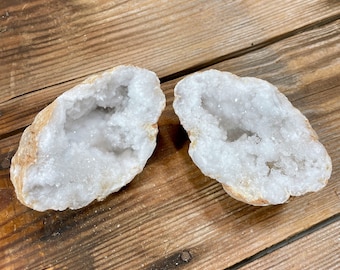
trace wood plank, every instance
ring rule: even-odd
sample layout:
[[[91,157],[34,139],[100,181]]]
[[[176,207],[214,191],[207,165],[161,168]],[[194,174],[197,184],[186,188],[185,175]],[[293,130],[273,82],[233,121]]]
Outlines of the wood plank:
[[[174,269],[177,265],[186,269],[223,269],[257,253],[340,212],[340,152],[339,128],[340,124],[338,94],[340,89],[339,78],[339,23],[333,23],[292,37],[240,57],[226,61],[213,67],[243,75],[254,75],[268,79],[279,86],[298,108],[308,116],[333,160],[333,172],[331,181],[323,191],[292,199],[287,205],[260,207],[249,206],[230,198],[216,182],[202,175],[187,155],[188,139],[180,126],[171,106],[175,80],[161,84],[167,97],[167,106],[160,120],[160,131],[156,150],[143,172],[130,184],[119,192],[111,195],[102,202],[95,202],[86,208],[75,211],[54,212],[50,211],[41,213],[27,209],[16,200],[10,183],[7,168],[0,169],[0,206],[0,268],[11,269],[80,269]],[[0,140],[0,149],[4,149],[4,155],[17,146],[18,133]]]
[[[340,5],[335,1],[317,0],[303,1],[280,1],[274,5],[270,0],[260,1],[206,1],[202,0],[190,1],[159,1],[147,0],[139,1],[79,0],[70,2],[50,0],[19,1],[3,0],[0,4],[0,37],[1,41],[0,52],[0,103],[24,94],[43,89],[86,76],[120,64],[132,64],[148,68],[155,71],[162,77],[224,56],[233,52],[247,48],[291,32],[302,27],[340,16]]]
[[[270,62],[264,65],[258,61],[263,61],[260,57],[259,59],[243,58],[236,58],[221,64],[216,65],[211,67],[213,68],[230,70],[242,76],[256,76],[267,80],[278,86],[291,100],[295,101],[307,94],[310,88],[309,84],[330,84],[326,87],[332,87],[338,83],[339,77],[335,70],[339,68],[338,54],[339,52],[339,21],[336,21],[331,28],[324,30],[328,32],[323,36],[308,36],[309,39],[304,46],[312,47],[311,50],[313,57],[297,57],[300,53],[305,54],[304,48],[297,44],[295,49],[292,55],[286,57],[287,59],[282,58],[281,54],[284,55],[289,48],[277,46],[273,46],[275,51],[259,50],[265,60]],[[0,137],[29,125],[37,113],[59,95],[81,81],[85,79],[85,76],[74,80],[52,86],[35,92],[20,96],[0,104]],[[172,90],[174,83],[170,82],[169,87],[165,84],[165,92],[168,92],[167,97],[167,104],[170,105],[173,99]],[[315,46],[311,43],[321,44],[322,39],[331,39],[327,48]],[[310,117],[314,110],[309,108],[305,110],[306,116]],[[328,79],[327,73],[334,74],[334,78]],[[318,92],[319,87],[316,85],[311,88]],[[293,105],[302,106],[301,102],[296,101]],[[294,91],[294,87],[298,87],[300,91]],[[304,72],[305,67],[308,67],[308,72]],[[312,104],[305,101],[305,105]],[[318,67],[317,64],[322,64],[322,67]],[[318,59],[319,61],[314,61],[314,57]]]
[[[253,269],[259,269],[263,270],[268,269],[296,270],[303,269],[318,269],[322,270],[339,269],[340,265],[340,258],[339,254],[340,248],[340,220],[329,225],[307,236],[281,248],[243,267],[239,268],[240,270]]]

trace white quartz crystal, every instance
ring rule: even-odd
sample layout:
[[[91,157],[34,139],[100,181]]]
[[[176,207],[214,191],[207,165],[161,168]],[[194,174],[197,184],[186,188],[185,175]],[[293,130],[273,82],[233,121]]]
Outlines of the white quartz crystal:
[[[187,131],[191,141],[189,153],[194,162],[204,174],[222,183],[224,188],[231,196],[250,204],[257,205],[280,204],[288,200],[291,195],[296,196],[319,190],[325,186],[331,174],[331,160],[308,121],[288,100],[276,87],[265,81],[255,78],[246,77],[242,78],[227,72],[210,70],[203,72],[199,72],[185,78],[176,85],[174,107],[176,113],[179,117],[181,123]]]
[[[25,130],[17,153],[13,159],[11,169],[11,178],[16,190],[19,199],[26,205],[41,212],[47,209],[63,210],[67,208],[75,209],[85,206],[96,199],[101,200],[111,193],[117,191],[132,180],[143,168],[156,146],[157,124],[158,119],[165,105],[165,97],[160,87],[159,81],[155,73],[144,69],[130,66],[120,66],[97,76],[93,76],[60,96],[44,110],[39,113],[31,126]],[[27,154],[34,157],[27,162]]]

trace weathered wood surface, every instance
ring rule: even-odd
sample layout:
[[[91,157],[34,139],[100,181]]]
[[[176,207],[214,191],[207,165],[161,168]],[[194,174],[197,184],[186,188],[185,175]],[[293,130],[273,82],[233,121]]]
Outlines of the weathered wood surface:
[[[0,2],[0,265],[1,269],[223,269],[234,265],[298,233],[306,231],[312,226],[333,217],[340,212],[340,60],[340,4],[336,1],[245,1],[120,1],[99,0],[95,1],[5,1]],[[162,88],[167,98],[167,106],[159,122],[160,129],[157,148],[144,170],[131,184],[101,202],[95,202],[83,209],[72,211],[39,213],[22,206],[16,199],[10,182],[8,169],[11,157],[16,150],[22,131],[32,120],[35,114],[61,93],[82,80],[88,75],[122,63],[134,64],[152,69],[163,78]],[[243,76],[256,76],[274,83],[310,120],[333,160],[333,174],[328,186],[320,192],[293,199],[287,204],[260,208],[246,205],[229,197],[215,181],[203,176],[187,155],[188,139],[172,109],[173,88],[181,76],[204,67],[227,70]],[[325,250],[326,245],[334,243],[330,234],[338,231],[335,222],[330,232],[323,230],[315,237],[302,239],[294,245],[287,245],[286,249],[315,247],[315,253],[319,243],[321,252],[330,252],[325,258],[338,256],[338,249]],[[248,269],[257,264],[256,260],[242,267]],[[282,258],[280,249],[271,255]],[[334,262],[328,261],[324,263],[325,269]]]
[[[295,270],[306,269],[339,269],[340,263],[340,258],[339,254],[340,248],[340,217],[338,221],[315,232],[301,239],[283,247],[268,255],[245,266],[242,270],[251,269],[257,270],[258,269],[262,270],[269,269]]]

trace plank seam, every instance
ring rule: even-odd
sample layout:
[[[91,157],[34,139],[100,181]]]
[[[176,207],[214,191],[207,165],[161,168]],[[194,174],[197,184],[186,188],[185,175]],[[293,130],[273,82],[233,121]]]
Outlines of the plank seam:
[[[241,268],[252,262],[261,258],[281,248],[301,239],[313,233],[334,223],[338,221],[340,221],[340,213],[338,213],[318,223],[303,231],[297,233],[292,236],[277,243],[251,256],[242,260],[239,262],[225,269],[226,270],[236,270]]]
[[[317,28],[325,26],[334,22],[340,19],[340,13],[315,22],[314,22],[280,35],[271,38],[258,44],[250,46],[245,48],[216,58],[204,63],[199,64],[172,74],[165,76],[160,78],[161,83],[163,83],[185,76],[189,74],[209,67],[210,66],[215,65],[221,62],[240,57],[246,54],[254,52],[268,46],[299,34],[313,30]]]
[[[273,37],[265,41],[255,45],[221,56],[204,63],[202,63],[162,77],[160,77],[160,82],[163,83],[167,82],[200,70],[227,60],[233,59],[241,56],[258,50],[275,43],[299,34],[305,32],[310,31],[316,28],[321,27],[334,22],[340,19],[340,13],[339,13],[332,16],[312,23],[293,30],[289,32]],[[29,92],[19,95],[4,101],[0,103],[0,105],[11,100],[39,91],[52,87],[64,84],[69,82],[76,81],[82,78],[84,79],[93,74],[94,73],[90,73],[79,77],[71,78],[68,80],[60,82],[33,90]],[[95,74],[103,72],[108,69],[99,69]]]

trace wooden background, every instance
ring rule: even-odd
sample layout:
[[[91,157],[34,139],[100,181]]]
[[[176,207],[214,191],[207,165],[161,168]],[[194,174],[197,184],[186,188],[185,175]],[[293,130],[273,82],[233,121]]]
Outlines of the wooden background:
[[[282,1],[216,1],[187,1],[37,0],[1,0],[0,6],[0,269],[340,269],[340,18],[340,2],[336,0]],[[21,134],[37,113],[59,95],[90,75],[120,64],[131,64],[154,70],[161,79],[163,90],[167,98],[167,105],[159,121],[158,145],[143,172],[119,192],[79,210],[36,212],[17,202],[9,176],[10,159],[16,151]],[[319,192],[292,199],[288,204],[264,207],[253,207],[237,201],[228,196],[217,182],[204,176],[191,161],[187,153],[189,141],[172,108],[174,85],[184,76],[196,71],[211,68],[229,71],[241,76],[254,76],[265,79],[276,85],[308,118],[331,156],[333,163],[333,174],[326,188]]]

